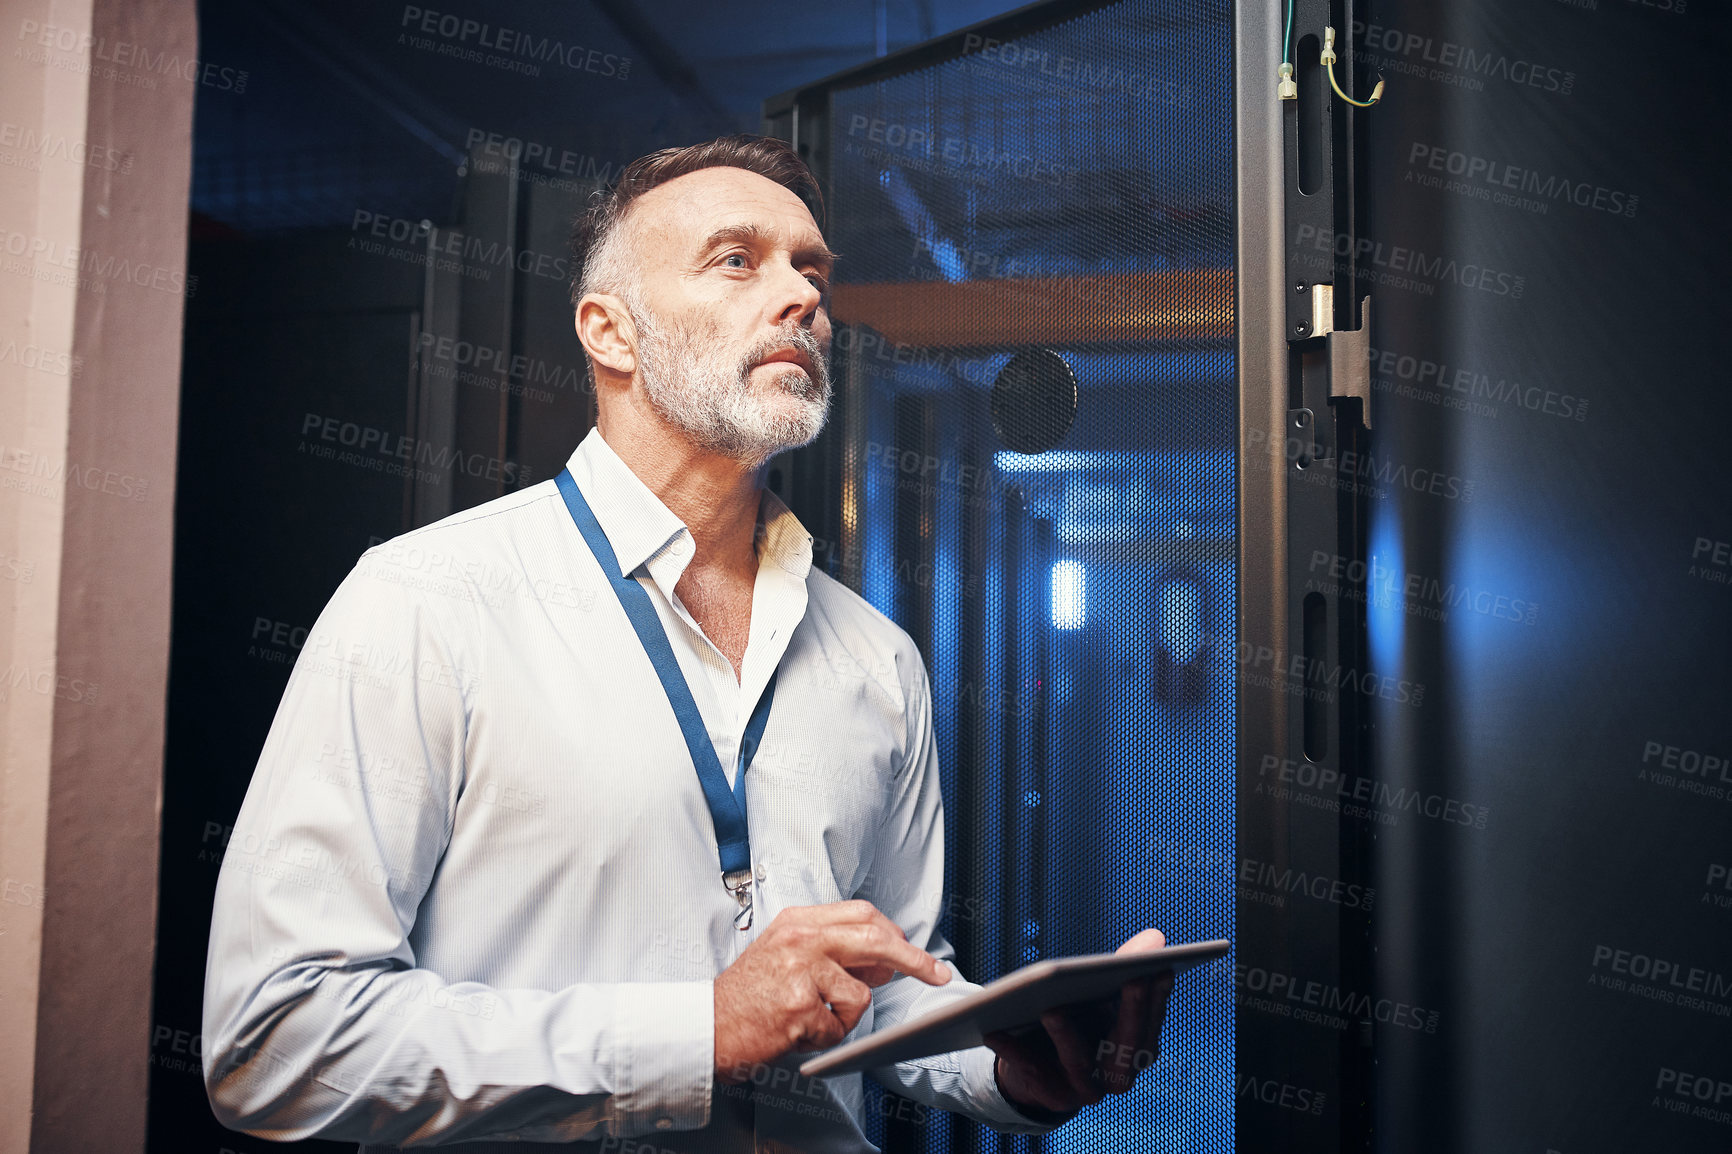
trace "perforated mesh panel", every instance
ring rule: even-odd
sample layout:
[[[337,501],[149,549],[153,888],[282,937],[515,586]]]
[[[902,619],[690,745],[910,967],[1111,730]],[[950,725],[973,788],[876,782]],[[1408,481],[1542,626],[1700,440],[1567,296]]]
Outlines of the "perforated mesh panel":
[[[1001,43],[987,32],[963,59],[832,93],[830,243],[842,256],[833,302],[847,435],[843,553],[835,568],[916,637],[931,667],[946,788],[951,894],[945,925],[969,977],[984,981],[1040,957],[1109,950],[1146,925],[1179,942],[1232,936],[1234,436],[1229,8],[1131,0]],[[1044,1142],[1052,1150],[1232,1150],[1233,1054],[1230,962],[1179,980],[1159,1062],[1125,1099],[1110,1099]],[[989,395],[1000,368],[1021,348],[1055,349],[1077,377],[1077,419],[1056,445],[1034,455],[1009,451],[995,438]],[[942,1118],[918,1132],[889,1123],[889,1149],[970,1150],[1026,1147]]]

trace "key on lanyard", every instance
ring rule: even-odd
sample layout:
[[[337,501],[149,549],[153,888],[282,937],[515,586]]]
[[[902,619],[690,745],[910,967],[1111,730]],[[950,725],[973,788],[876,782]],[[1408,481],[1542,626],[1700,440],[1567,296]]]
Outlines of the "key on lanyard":
[[[615,592],[664,689],[690,753],[716,831],[723,884],[740,906],[733,922],[742,933],[752,928],[753,882],[745,799],[745,775],[764,733],[776,685],[776,674],[773,670],[742,736],[736,779],[731,790],[709,736],[649,596],[635,578],[620,572],[616,554],[569,471],[563,469],[555,480],[571,516]]]
[[[733,920],[736,928],[742,932],[750,931],[753,921],[753,871],[748,869],[723,873],[722,878],[724,886],[735,898],[740,908]]]

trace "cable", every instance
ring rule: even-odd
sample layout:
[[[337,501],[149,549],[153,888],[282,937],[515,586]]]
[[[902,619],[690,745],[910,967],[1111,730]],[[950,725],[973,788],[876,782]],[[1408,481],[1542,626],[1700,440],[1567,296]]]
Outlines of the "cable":
[[[1282,60],[1278,72],[1278,100],[1297,100],[1297,86],[1293,78],[1294,68],[1290,61],[1291,53],[1291,35],[1295,0],[1286,0],[1286,17],[1283,44]]]
[[[1324,44],[1319,61],[1326,67],[1331,86],[1341,99],[1357,107],[1368,108],[1380,101],[1385,86],[1383,80],[1380,76],[1369,99],[1365,101],[1358,101],[1347,95],[1339,85],[1334,75],[1333,66],[1337,58],[1334,48],[1335,28],[1326,26]]]

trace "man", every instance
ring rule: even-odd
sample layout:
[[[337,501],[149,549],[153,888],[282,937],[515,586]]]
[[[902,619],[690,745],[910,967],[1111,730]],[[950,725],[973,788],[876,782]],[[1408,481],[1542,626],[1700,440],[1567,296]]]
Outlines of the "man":
[[[908,635],[811,564],[811,536],[761,481],[767,460],[818,435],[829,403],[827,287],[834,259],[801,195],[817,192],[801,161],[779,141],[739,136],[648,156],[630,166],[580,223],[576,324],[597,387],[598,421],[560,477],[369,549],[322,613],[296,665],[229,843],[218,888],[206,978],[203,1063],[212,1106],[224,1124],[272,1139],[339,1138],[380,1149],[417,1143],[521,1151],[525,1142],[650,1151],[865,1151],[860,1075],[814,1082],[795,1073],[802,1053],[914,1018],[969,992],[936,928],[943,880],[941,807],[927,672]],[[1044,1132],[1107,1093],[1124,1093],[1156,1048],[1170,982],[1139,982],[1112,1003],[1047,1016],[1046,1032],[873,1072],[919,1106],[957,1110],[1004,1131]],[[1125,948],[1161,945],[1152,929]]]

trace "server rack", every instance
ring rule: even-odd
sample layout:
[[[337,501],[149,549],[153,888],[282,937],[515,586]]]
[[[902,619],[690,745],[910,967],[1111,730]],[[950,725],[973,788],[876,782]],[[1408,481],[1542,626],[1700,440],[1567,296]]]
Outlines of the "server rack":
[[[1242,380],[1235,161],[1234,13],[1228,5],[1126,0],[1035,4],[766,101],[764,130],[792,141],[821,178],[830,246],[841,254],[832,297],[837,395],[830,428],[771,478],[817,538],[817,559],[911,632],[932,671],[946,807],[950,888],[943,927],[967,976],[984,981],[1039,957],[1109,949],[1147,924],[1178,940],[1233,936],[1235,728],[1243,719],[1237,614],[1243,532],[1239,496],[1240,390],[1277,392],[1272,379]],[[1109,1100],[1043,1141],[999,1137],[946,1117],[916,1129],[885,1108],[873,1137],[892,1150],[1075,1149],[1228,1150],[1234,1148],[1233,965],[1226,961],[1179,984],[1160,1061],[1123,1100]]]

